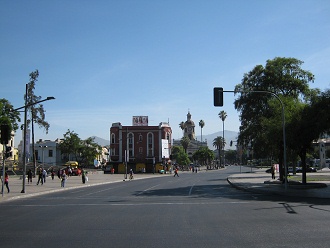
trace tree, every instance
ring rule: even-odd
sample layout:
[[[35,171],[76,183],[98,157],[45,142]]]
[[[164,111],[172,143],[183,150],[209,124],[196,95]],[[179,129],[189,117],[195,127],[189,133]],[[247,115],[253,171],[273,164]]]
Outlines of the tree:
[[[182,130],[182,132],[185,128],[185,122],[182,121],[179,125],[179,126]]]
[[[202,120],[199,121],[199,125],[201,128],[201,142],[203,142],[202,135],[202,130],[205,125],[205,122]]]
[[[186,165],[190,163],[190,161],[187,154],[182,146],[173,146],[172,149],[172,157],[176,162],[177,163],[181,165]]]
[[[80,166],[81,165],[85,165],[92,164],[94,159],[99,155],[102,153],[102,149],[99,145],[94,142],[94,138],[90,137],[85,140],[81,140],[78,135],[78,134],[73,131],[68,130],[64,135],[64,139],[62,141],[59,145],[59,150],[60,148],[62,155],[66,156],[66,160],[70,160],[73,159],[69,156],[73,155],[73,156]]]
[[[322,134],[330,132],[330,114],[328,110],[330,103],[330,90],[328,90],[312,98],[310,104],[306,105],[302,105],[299,110],[299,114],[296,114],[293,119],[288,125],[288,133],[289,139],[288,146],[295,150],[298,154],[301,160],[302,174],[302,183],[307,184],[306,171],[307,166],[306,162],[306,158],[307,152],[312,150],[312,142],[318,139]]]
[[[226,152],[225,150],[226,161],[230,163],[231,164],[236,163],[237,161],[237,150],[227,150]]]
[[[14,108],[13,107],[8,100],[4,99],[0,99],[0,125],[8,125],[9,129],[8,129],[10,136],[13,130],[15,132],[18,128],[18,122],[20,122],[20,118],[19,113],[18,111],[13,111]],[[11,137],[7,137],[7,138],[11,138]],[[5,135],[3,134],[2,134],[0,135]]]
[[[218,157],[220,161],[220,168],[221,166],[221,155],[220,150],[221,152],[222,148],[225,144],[225,140],[222,138],[224,137],[218,136],[213,140],[213,146],[216,147],[217,151],[218,149]]]
[[[227,113],[224,111],[220,111],[220,113],[218,115],[221,120],[222,120],[223,124],[223,141],[225,140],[224,133],[224,129],[225,131],[224,126],[224,122],[227,116]],[[224,150],[225,146],[224,143],[222,147],[223,149],[223,162],[225,165],[225,154]]]
[[[199,161],[199,163],[203,165],[207,164],[211,161],[214,160],[214,153],[207,147],[201,147],[192,155],[193,160],[198,161]]]
[[[31,123],[32,141],[32,149],[34,168],[34,172],[36,168],[36,159],[34,147],[35,142],[34,139],[34,123],[36,123],[40,128],[44,128],[47,134],[49,129],[50,125],[46,120],[45,122],[45,112],[44,108],[42,104],[38,104],[36,105],[32,103],[34,103],[41,100],[42,96],[36,96],[34,92],[36,83],[38,80],[39,73],[38,70],[34,70],[36,71],[30,73],[29,76],[30,76],[30,80],[28,84],[27,85],[27,94],[23,96],[26,101],[27,105],[31,104],[30,105],[27,109],[30,113],[30,119],[27,120],[27,129]]]
[[[307,101],[311,93],[308,84],[314,80],[314,76],[311,72],[303,70],[301,66],[303,62],[294,58],[287,58],[277,57],[272,60],[267,60],[265,67],[258,65],[254,67],[252,71],[245,73],[241,83],[235,86],[235,91],[239,92],[243,92],[234,103],[236,108],[240,113],[241,126],[238,138],[238,142],[246,147],[248,143],[253,143],[254,151],[257,151],[256,147],[263,147],[265,151],[270,151],[278,157],[280,168],[280,177],[283,179],[284,170],[283,165],[283,140],[281,118],[281,107],[274,95],[265,93],[255,93],[252,91],[267,91],[276,94],[285,103],[293,101]],[[290,122],[288,110],[285,115],[287,121]],[[270,128],[272,132],[267,132]]]
[[[187,149],[190,143],[190,139],[186,136],[185,136],[181,138],[180,142],[186,153],[187,153]]]

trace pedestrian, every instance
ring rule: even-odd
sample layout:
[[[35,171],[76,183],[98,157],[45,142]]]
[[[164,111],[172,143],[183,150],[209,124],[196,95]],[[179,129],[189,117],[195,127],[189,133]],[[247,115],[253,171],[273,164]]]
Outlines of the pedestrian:
[[[134,174],[132,169],[130,169],[129,174],[129,180],[132,180],[133,178],[133,174]]]
[[[28,178],[28,184],[31,183],[32,185],[32,180],[33,174],[31,169],[30,168],[27,174]]]
[[[82,183],[85,184],[86,180],[86,173],[84,169],[81,170],[82,179]]]
[[[174,177],[177,176],[179,177],[178,173],[178,169],[176,167],[174,172],[174,174],[175,172]]]
[[[51,170],[51,177],[53,181],[54,179],[55,173],[53,167]]]
[[[38,174],[38,180],[37,185],[39,185],[40,181],[43,186],[43,172],[42,168],[40,168]]]
[[[65,183],[67,179],[67,176],[64,169],[61,176],[61,187],[65,187]]]
[[[43,168],[42,175],[43,181],[45,184],[46,181],[47,171],[44,169]]]
[[[272,165],[271,170],[272,179],[275,179],[275,167],[276,166]]]
[[[9,184],[9,176],[7,172],[5,172],[4,183],[7,189],[8,193],[10,192],[9,186],[8,182]],[[3,188],[2,187],[1,194],[3,192]],[[2,177],[1,180],[2,182]]]

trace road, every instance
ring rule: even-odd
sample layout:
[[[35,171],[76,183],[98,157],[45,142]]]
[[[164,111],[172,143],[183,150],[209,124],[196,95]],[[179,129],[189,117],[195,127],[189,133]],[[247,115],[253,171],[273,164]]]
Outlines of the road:
[[[227,175],[239,172],[239,167],[229,167],[223,170],[194,173],[179,173],[180,177],[167,176],[141,180],[135,180],[78,189],[7,202],[0,205],[0,248],[13,247],[58,247],[142,247],[147,248],[190,247],[327,247],[330,241],[330,202],[326,200],[290,198],[281,196],[267,196],[245,192],[232,188],[226,181]]]

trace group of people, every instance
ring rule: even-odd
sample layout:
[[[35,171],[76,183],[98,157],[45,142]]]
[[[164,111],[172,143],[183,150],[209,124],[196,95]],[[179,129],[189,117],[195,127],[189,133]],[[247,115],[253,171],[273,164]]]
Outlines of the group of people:
[[[41,168],[39,168],[38,175],[38,179],[37,184],[38,186],[40,182],[41,184],[42,186],[45,182],[46,184],[47,171],[45,169]],[[31,182],[32,184],[32,173],[31,168],[28,172],[28,183]]]

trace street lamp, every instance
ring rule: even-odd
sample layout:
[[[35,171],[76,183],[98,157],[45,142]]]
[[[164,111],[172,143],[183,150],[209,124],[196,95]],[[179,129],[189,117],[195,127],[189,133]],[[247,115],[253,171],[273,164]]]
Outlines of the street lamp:
[[[26,104],[22,107],[13,110],[16,111],[22,109],[24,109],[24,120],[23,139],[23,143],[24,141],[23,148],[23,176],[22,189],[21,193],[25,193],[25,189],[26,165],[26,135],[27,117],[27,108],[36,104],[46,101],[56,99],[53,97],[47,97],[47,98],[36,102],[30,103],[28,105],[27,100],[28,88],[28,84],[26,84],[25,103]]]

